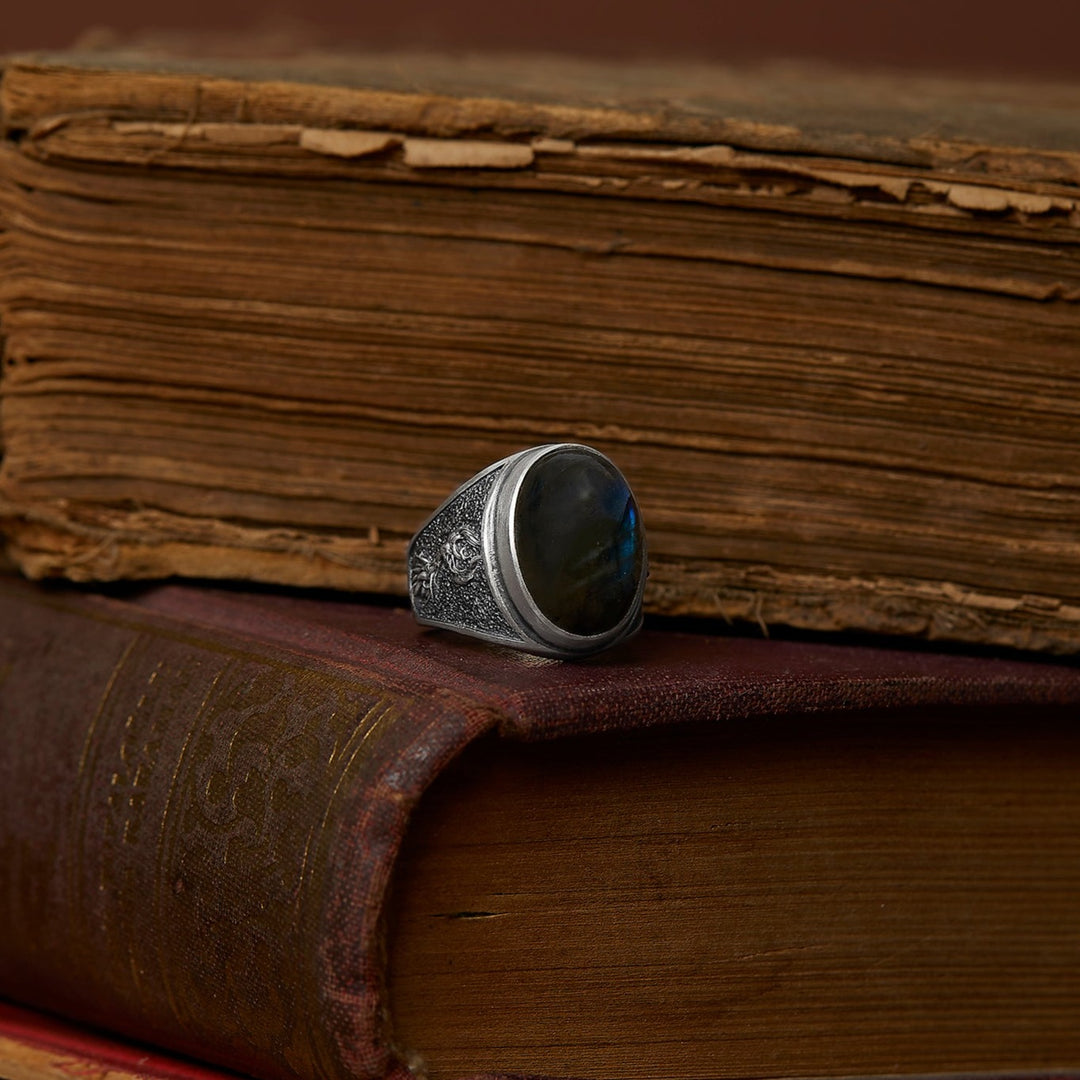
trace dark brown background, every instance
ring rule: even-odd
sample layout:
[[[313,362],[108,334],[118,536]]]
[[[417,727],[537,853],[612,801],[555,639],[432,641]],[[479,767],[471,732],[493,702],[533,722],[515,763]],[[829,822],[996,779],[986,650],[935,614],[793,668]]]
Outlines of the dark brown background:
[[[825,0],[813,4],[792,0],[545,0],[458,0],[396,0],[382,3],[342,0],[280,0],[271,6],[259,0],[185,0],[167,5],[127,0],[71,0],[26,2],[0,0],[0,52],[68,46],[87,27],[109,27],[126,35],[151,26],[221,32],[261,30],[269,47],[297,37],[313,44],[357,43],[371,47],[420,45],[441,48],[494,48],[556,50],[605,55],[688,56],[737,60],[770,57],[814,58],[847,63],[1057,78],[1080,77],[1080,0],[1038,0],[1026,3],[966,0]]]

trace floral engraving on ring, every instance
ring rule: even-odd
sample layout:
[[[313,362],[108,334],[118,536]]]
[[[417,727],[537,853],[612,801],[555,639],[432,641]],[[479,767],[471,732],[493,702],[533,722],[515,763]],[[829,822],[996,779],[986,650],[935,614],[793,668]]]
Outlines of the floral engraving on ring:
[[[440,580],[440,568],[436,560],[422,551],[415,554],[410,565],[411,591],[419,599],[425,601],[435,599],[438,595]]]
[[[454,584],[465,584],[476,579],[480,571],[482,556],[480,538],[475,528],[470,525],[463,525],[451,532],[442,546],[442,560]]]

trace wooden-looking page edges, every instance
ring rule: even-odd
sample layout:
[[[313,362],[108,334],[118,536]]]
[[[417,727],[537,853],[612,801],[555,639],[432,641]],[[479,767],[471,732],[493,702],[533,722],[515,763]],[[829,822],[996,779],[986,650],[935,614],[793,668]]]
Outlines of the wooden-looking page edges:
[[[11,554],[28,576],[89,580],[166,576],[229,577],[402,594],[407,539],[445,495],[483,466],[527,445],[570,439],[595,444],[620,465],[639,496],[653,554],[647,609],[824,629],[855,628],[1073,653],[1080,642],[1078,307],[1078,89],[858,76],[777,67],[755,72],[519,60],[374,57],[249,66],[49,55],[10,61],[0,95],[8,138],[0,153],[0,322],[6,339],[0,508]]]

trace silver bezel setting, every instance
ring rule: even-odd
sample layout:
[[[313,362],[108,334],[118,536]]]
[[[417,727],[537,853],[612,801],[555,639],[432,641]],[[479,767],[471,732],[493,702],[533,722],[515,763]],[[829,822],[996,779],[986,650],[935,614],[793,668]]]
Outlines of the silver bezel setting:
[[[642,529],[642,570],[633,601],[623,619],[607,632],[591,635],[575,635],[558,626],[545,616],[530,594],[521,569],[515,534],[516,502],[527,475],[536,464],[549,455],[569,450],[590,454],[619,472],[609,458],[590,447],[574,443],[555,443],[527,449],[488,466],[446,499],[414,536],[408,551],[409,589],[414,613],[420,624],[453,630],[497,644],[507,645],[554,658],[569,659],[590,656],[629,637],[642,626],[642,601],[647,571],[647,552]],[[478,560],[484,571],[462,580],[462,570],[472,573],[472,536],[479,536]],[[447,583],[440,594],[433,577],[440,572]]]

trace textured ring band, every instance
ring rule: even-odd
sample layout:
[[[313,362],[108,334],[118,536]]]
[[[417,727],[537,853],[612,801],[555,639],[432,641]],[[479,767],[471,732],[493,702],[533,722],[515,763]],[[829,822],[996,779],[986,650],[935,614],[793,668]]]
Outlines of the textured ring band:
[[[594,448],[562,442],[524,450],[487,467],[452,494],[414,535],[408,550],[409,591],[414,613],[421,624],[458,631],[488,641],[562,659],[583,657],[605,649],[634,633],[641,625],[641,605],[647,566],[644,532],[635,500],[624,477],[610,460]]]

